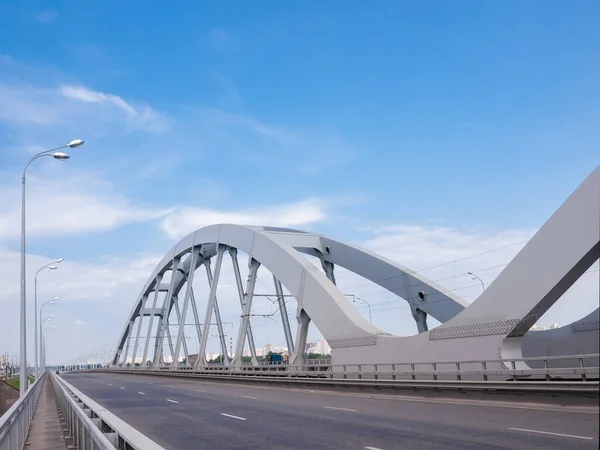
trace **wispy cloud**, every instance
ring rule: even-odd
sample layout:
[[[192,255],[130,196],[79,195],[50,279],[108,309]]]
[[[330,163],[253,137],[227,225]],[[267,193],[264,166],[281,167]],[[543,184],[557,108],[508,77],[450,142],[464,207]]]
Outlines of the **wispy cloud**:
[[[116,191],[111,183],[96,178],[93,174],[80,171],[76,173],[65,172],[60,177],[44,178],[30,175],[28,182],[28,233],[32,235],[48,235],[70,233],[86,233],[113,230],[127,223],[142,222],[159,219],[169,213],[171,209],[147,208],[136,204]],[[6,199],[0,205],[0,240],[12,240],[18,236],[19,229],[13,225],[19,223],[20,206],[19,193],[16,187],[7,185],[0,185],[0,198]]]
[[[63,85],[57,88],[47,88],[19,83],[7,84],[0,81],[0,121],[24,126],[31,125],[53,125],[69,123],[102,124],[110,123],[123,124],[125,130],[138,130],[156,133],[162,133],[169,130],[171,122],[167,116],[158,112],[146,105],[129,102],[117,95],[95,91],[78,85]]]
[[[58,12],[54,10],[46,10],[40,12],[36,14],[35,18],[38,22],[46,24],[51,24],[56,22],[59,16]]]
[[[314,199],[307,199],[299,202],[273,206],[259,207],[252,209],[233,211],[203,208],[182,207],[176,209],[162,220],[161,227],[168,236],[175,239],[180,238],[202,227],[215,224],[226,223],[245,225],[263,225],[287,227],[306,226],[324,220],[326,216],[324,202]]]
[[[67,98],[86,103],[90,103],[104,105],[113,106],[125,113],[129,123],[140,129],[147,131],[162,132],[169,130],[169,123],[165,116],[158,113],[150,107],[145,105],[135,106],[129,103],[119,96],[113,94],[94,91],[82,86],[64,85],[60,87],[60,93]]]

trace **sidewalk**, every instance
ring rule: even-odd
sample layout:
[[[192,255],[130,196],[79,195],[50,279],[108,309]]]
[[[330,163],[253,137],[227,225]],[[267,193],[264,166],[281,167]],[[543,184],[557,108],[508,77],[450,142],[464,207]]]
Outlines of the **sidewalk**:
[[[66,440],[64,439],[56,405],[56,399],[53,385],[49,377],[46,376],[29,431],[25,447],[29,450],[66,450]]]

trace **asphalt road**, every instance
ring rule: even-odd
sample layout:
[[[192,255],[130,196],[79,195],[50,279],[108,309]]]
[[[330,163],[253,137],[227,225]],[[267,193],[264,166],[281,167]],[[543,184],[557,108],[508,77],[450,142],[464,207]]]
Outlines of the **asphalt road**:
[[[167,449],[344,449],[390,450],[453,449],[593,449],[598,449],[599,422],[598,409],[567,406],[551,406],[454,399],[443,399],[350,393],[225,383],[153,376],[93,373],[89,374],[63,374],[64,379],[91,398]]]

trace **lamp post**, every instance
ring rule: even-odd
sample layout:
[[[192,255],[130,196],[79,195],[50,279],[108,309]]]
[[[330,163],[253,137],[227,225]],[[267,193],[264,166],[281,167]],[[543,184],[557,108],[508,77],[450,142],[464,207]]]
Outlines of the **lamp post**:
[[[54,305],[57,300],[59,300],[58,296],[51,300],[46,302],[41,305],[39,309],[39,316],[41,320],[42,314],[42,310],[44,306],[49,305]],[[40,348],[40,368],[41,366],[41,355],[42,349]],[[43,336],[40,336],[40,347],[42,346],[42,343],[41,343]],[[41,327],[42,323],[40,322],[39,326],[41,330]],[[36,338],[37,336],[37,328],[36,326]],[[40,374],[39,373],[35,376],[39,376]],[[53,325],[50,329],[54,328]],[[36,373],[37,371],[37,365],[36,367]],[[36,344],[36,349],[37,347],[37,342]]]
[[[482,287],[482,290],[485,291],[485,285],[482,279],[478,276],[471,272],[467,272],[472,278],[473,280],[477,280],[481,283]]]
[[[42,331],[42,324],[47,321],[52,321],[52,319],[54,316],[55,315],[51,315],[40,322],[39,329],[40,327],[40,334],[42,338],[41,347],[42,345],[41,352],[41,353],[45,353],[45,342],[44,335]]]
[[[46,335],[47,332],[52,332],[50,331],[54,329],[54,326],[51,326],[51,327],[43,331],[42,336],[42,341],[40,351],[40,367],[42,368],[42,372],[43,374],[46,370],[46,345],[47,341],[51,339],[51,334]]]
[[[345,296],[354,298],[353,299],[353,303],[357,302],[355,301],[357,300],[367,305],[369,313],[369,321],[372,325],[371,304],[366,301],[352,294],[345,294]]]
[[[85,142],[80,139],[76,139],[65,145],[38,153],[29,159],[23,170],[22,177],[21,238],[21,265],[20,288],[20,372],[20,396],[24,396],[28,388],[27,367],[26,323],[26,242],[25,235],[26,225],[25,214],[26,170],[33,161],[44,156],[51,156],[58,160],[64,160],[69,159],[69,155],[65,153],[56,151],[67,147],[72,148],[80,147]]]
[[[37,324],[38,323],[37,308],[37,276],[43,269],[56,270],[57,268],[56,264],[60,263],[65,259],[60,258],[52,263],[47,264],[41,267],[36,273],[34,279],[34,323]],[[37,326],[35,326],[35,377],[37,378],[39,375],[38,365],[39,357],[38,344],[39,340],[38,335]]]

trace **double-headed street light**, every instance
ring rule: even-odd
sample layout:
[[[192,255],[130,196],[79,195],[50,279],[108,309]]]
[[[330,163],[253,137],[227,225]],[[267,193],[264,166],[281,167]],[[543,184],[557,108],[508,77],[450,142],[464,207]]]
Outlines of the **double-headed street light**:
[[[40,268],[36,273],[34,279],[34,324],[38,324],[37,308],[38,310],[37,301],[37,277],[40,272],[44,269],[55,270],[58,268],[55,264],[59,264],[65,259],[60,258],[55,261],[51,263],[45,265]],[[39,377],[39,357],[38,342],[39,342],[37,326],[34,326],[35,332],[35,378]]]
[[[28,388],[27,367],[26,323],[26,243],[25,234],[26,228],[25,213],[26,171],[30,164],[35,160],[45,156],[51,156],[58,160],[64,160],[69,159],[69,155],[65,153],[56,151],[65,148],[76,148],[83,145],[84,141],[80,139],[76,139],[65,145],[38,153],[29,159],[23,170],[22,177],[22,198],[21,231],[21,264],[20,289],[21,293],[20,298],[20,363],[20,396],[24,396]]]

